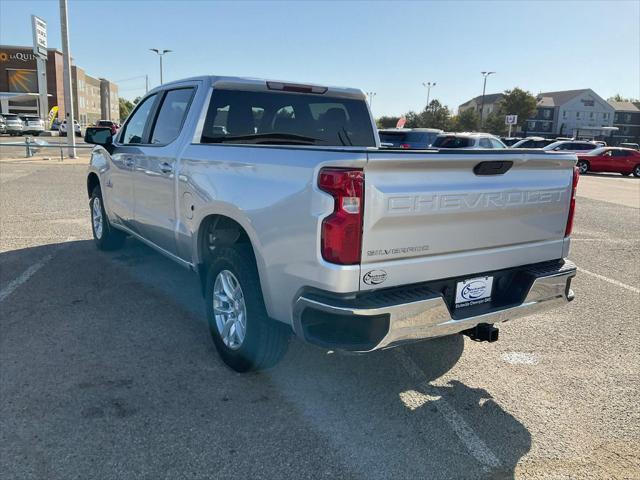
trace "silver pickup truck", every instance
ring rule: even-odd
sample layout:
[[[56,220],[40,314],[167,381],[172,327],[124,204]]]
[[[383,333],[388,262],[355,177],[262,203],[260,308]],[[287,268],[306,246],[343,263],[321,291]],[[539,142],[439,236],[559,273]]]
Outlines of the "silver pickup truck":
[[[463,333],[480,342],[497,340],[496,324],[573,300],[570,284],[577,268],[567,260],[578,176],[575,155],[529,150],[431,150],[415,151],[380,149],[376,128],[361,90],[238,78],[209,76],[168,83],[147,93],[115,137],[108,129],[87,128],[86,141],[94,144],[87,180],[93,235],[99,249],[122,247],[126,235],[137,238],[200,276],[212,338],[223,360],[236,371],[270,367],[284,355],[291,332],[305,341],[330,349],[365,352],[418,340]]]

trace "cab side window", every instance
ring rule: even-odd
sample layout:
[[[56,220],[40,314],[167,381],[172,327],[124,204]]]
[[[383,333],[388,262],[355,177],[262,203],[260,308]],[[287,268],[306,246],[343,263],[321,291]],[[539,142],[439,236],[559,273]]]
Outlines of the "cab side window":
[[[488,138],[480,138],[479,142],[479,146],[482,148],[488,148],[488,149],[492,148],[492,146]]]
[[[145,99],[143,101],[130,118],[125,127],[125,130],[121,136],[121,142],[124,144],[140,144],[145,142],[144,134],[148,119],[156,100],[157,95],[153,94]]]
[[[170,143],[178,137],[185,119],[194,92],[194,88],[182,88],[168,91],[163,100],[153,130],[151,138],[151,144],[166,144]]]

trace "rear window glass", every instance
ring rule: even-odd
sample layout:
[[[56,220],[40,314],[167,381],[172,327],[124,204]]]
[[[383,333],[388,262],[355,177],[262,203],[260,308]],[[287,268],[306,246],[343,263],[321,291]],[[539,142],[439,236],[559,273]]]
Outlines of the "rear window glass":
[[[375,142],[370,117],[364,100],[329,97],[323,95],[276,92],[259,92],[228,90],[214,90],[203,129],[201,143],[285,144],[336,146],[375,146]]]
[[[474,142],[472,138],[467,137],[449,136],[440,136],[434,141],[433,145],[434,147],[443,148],[467,148],[473,146]]]
[[[405,143],[407,135],[406,132],[380,132],[379,135],[381,143],[388,143],[393,145],[398,146],[402,143]]]

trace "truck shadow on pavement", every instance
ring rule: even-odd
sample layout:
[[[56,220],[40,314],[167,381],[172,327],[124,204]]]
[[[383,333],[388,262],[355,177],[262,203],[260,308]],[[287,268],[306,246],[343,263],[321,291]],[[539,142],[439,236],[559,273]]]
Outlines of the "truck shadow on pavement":
[[[78,241],[0,253],[2,290],[33,263],[52,255],[48,262],[1,302],[0,397],[0,467],[11,478],[287,478],[425,478],[434,479],[513,478],[518,461],[531,449],[531,433],[484,389],[468,386],[452,372],[464,351],[465,339],[455,336],[364,355],[342,355],[293,340],[283,362],[269,371],[240,375],[222,365],[209,338],[197,277],[141,244],[130,239],[123,250],[107,253],[98,252],[91,241]],[[407,360],[419,374],[407,369]]]

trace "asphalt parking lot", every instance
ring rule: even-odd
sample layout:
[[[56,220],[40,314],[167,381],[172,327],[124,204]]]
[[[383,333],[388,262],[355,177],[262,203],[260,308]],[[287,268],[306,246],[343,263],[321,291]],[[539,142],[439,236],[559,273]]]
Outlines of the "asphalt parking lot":
[[[479,344],[459,336],[361,356],[345,356],[293,341],[283,362],[271,371],[241,375],[231,371],[218,359],[206,328],[203,304],[194,275],[137,242],[129,239],[123,250],[100,253],[91,240],[85,184],[86,165],[27,159],[9,160],[9,148],[0,146],[0,470],[7,479],[84,479],[273,478],[434,479],[512,478],[533,479],[640,479],[640,348],[640,179],[609,175],[587,175],[581,179],[571,258],[581,269],[573,284],[577,299],[565,308],[502,325],[500,342]]]

